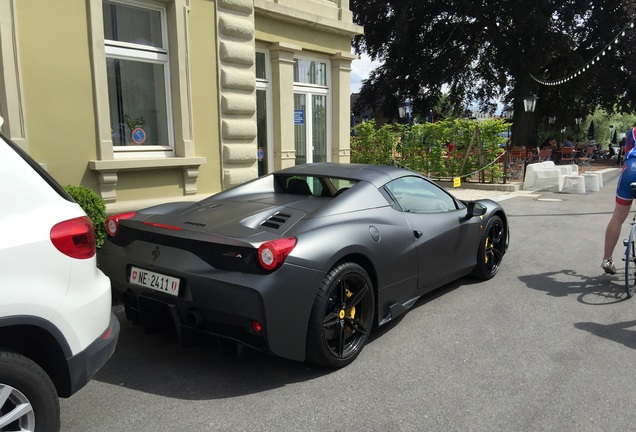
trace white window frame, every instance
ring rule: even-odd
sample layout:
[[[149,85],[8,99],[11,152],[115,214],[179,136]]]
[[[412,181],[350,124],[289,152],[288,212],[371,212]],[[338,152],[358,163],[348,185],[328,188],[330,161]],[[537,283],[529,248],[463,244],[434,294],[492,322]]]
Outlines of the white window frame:
[[[275,163],[274,159],[275,155],[274,148],[274,142],[273,101],[271,77],[272,77],[271,58],[269,51],[267,49],[256,47],[256,53],[263,53],[265,56],[265,69],[266,79],[256,78],[256,91],[265,91],[266,97],[267,123],[267,152],[266,156],[267,164],[267,172],[270,173],[275,170]]]
[[[332,162],[332,104],[331,61],[327,58],[295,55],[294,60],[307,60],[316,62],[325,63],[326,69],[326,85],[313,84],[294,82],[293,89],[293,94],[305,94],[305,102],[306,106],[305,119],[305,124],[309,121],[313,122],[313,107],[311,99],[311,95],[326,95],[326,130],[325,157],[327,162]],[[307,145],[312,145],[311,149],[305,149],[306,153],[306,163],[313,163],[313,127],[307,127],[306,130],[307,135],[306,140]]]
[[[126,1],[118,0],[110,0],[108,2],[152,10],[160,13],[162,44],[162,48],[104,39],[105,55],[106,59],[115,59],[128,60],[163,65],[164,77],[164,93],[166,97],[166,122],[168,141],[165,145],[141,145],[113,146],[114,158],[158,157],[175,157],[174,142],[174,131],[171,114],[172,106],[170,82],[170,60],[168,50],[168,29],[165,5],[151,0],[139,1],[130,0]]]

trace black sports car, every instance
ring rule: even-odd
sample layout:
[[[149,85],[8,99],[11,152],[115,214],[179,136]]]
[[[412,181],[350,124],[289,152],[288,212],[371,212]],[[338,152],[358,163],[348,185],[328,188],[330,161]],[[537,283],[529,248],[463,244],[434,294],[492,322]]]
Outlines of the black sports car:
[[[323,163],[297,166],[270,174],[217,194],[197,203],[170,203],[111,217],[107,221],[108,239],[100,251],[100,267],[111,279],[115,299],[125,305],[127,317],[151,328],[174,322],[180,336],[193,331],[221,336],[282,357],[338,368],[351,363],[362,349],[373,326],[385,324],[406,311],[422,295],[453,280],[470,274],[483,280],[494,277],[508,246],[508,222],[503,209],[492,200],[462,202],[420,174],[395,167],[347,164]]]

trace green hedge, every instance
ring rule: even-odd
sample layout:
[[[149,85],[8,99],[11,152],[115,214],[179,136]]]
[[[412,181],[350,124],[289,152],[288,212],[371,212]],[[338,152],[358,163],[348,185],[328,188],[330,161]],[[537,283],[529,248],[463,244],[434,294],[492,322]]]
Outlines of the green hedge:
[[[106,236],[105,224],[106,218],[106,211],[104,202],[100,196],[90,189],[83,186],[73,186],[69,185],[64,188],[80,206],[92,221],[95,230],[96,244],[97,248],[100,248],[104,243]]]
[[[460,176],[465,180],[476,180],[497,183],[503,179],[503,167],[501,163],[493,163],[504,152],[500,145],[505,143],[505,138],[500,134],[507,129],[507,124],[502,120],[488,120],[480,122],[474,120],[458,119],[431,123],[417,124],[410,126],[399,124],[386,124],[378,128],[374,120],[360,124],[353,128],[355,135],[351,140],[351,162],[384,165],[392,163],[421,173],[433,179],[446,179]],[[449,141],[454,144],[454,150],[449,152],[446,145]]]

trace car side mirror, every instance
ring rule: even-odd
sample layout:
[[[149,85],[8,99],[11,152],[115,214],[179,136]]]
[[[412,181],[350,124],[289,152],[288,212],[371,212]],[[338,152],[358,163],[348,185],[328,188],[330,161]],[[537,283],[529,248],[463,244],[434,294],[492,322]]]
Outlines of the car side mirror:
[[[477,216],[481,216],[485,214],[487,210],[487,208],[483,205],[479,203],[475,202],[468,202],[467,205],[468,212],[467,213],[467,218],[471,218]]]

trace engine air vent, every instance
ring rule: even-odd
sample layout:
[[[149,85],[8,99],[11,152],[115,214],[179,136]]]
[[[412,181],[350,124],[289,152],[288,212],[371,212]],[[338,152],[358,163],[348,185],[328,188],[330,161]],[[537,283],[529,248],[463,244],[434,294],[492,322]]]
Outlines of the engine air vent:
[[[280,227],[288,221],[291,216],[290,214],[282,213],[276,213],[265,220],[261,223],[261,227],[262,226],[275,229],[280,229]]]

